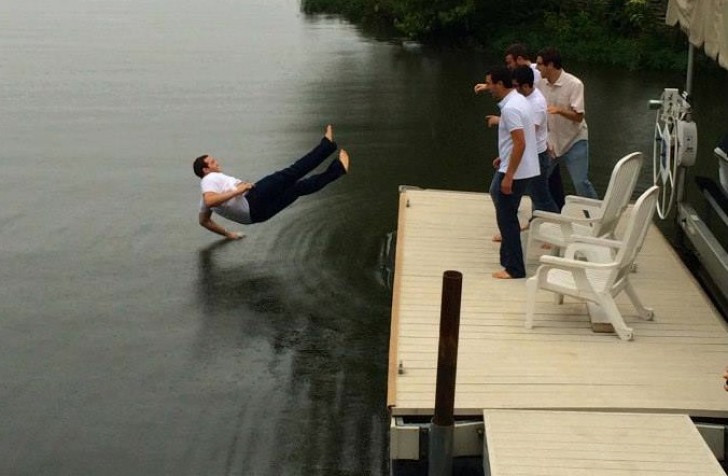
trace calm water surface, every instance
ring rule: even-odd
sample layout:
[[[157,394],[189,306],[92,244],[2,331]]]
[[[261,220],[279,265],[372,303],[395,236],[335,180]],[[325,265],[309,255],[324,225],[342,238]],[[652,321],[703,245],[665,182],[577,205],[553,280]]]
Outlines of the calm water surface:
[[[478,52],[411,50],[377,39],[336,18],[302,16],[296,0],[196,1],[6,0],[0,4],[0,144],[0,279],[0,415],[0,473],[11,475],[302,475],[382,474],[387,472],[386,370],[391,296],[382,276],[379,254],[387,233],[396,228],[398,184],[485,192],[492,173],[488,165],[495,153],[495,132],[483,128],[483,117],[497,109],[490,97],[473,97],[471,85],[481,80],[488,60]],[[200,185],[191,170],[191,159],[202,153],[216,154],[229,174],[253,181],[296,158],[317,142],[327,121],[335,124],[338,142],[352,154],[352,174],[314,197],[307,197],[269,223],[250,228],[244,241],[225,243],[196,224]],[[651,150],[654,116],[645,105],[666,86],[680,86],[682,78],[581,68],[575,71],[586,81],[594,185],[603,194],[612,165],[626,152]],[[699,100],[710,107],[713,123],[725,123],[726,105],[715,105],[707,92]],[[700,146],[711,150],[721,130]],[[652,181],[645,170],[641,191]]]

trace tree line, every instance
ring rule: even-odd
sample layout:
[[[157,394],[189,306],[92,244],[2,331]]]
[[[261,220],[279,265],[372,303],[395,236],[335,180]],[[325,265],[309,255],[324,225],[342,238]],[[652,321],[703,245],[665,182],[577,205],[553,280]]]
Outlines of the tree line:
[[[486,48],[501,53],[507,45],[516,42],[542,46],[548,45],[558,47],[565,56],[584,62],[615,65],[632,69],[685,69],[687,40],[678,28],[666,26],[664,20],[668,0],[365,0],[301,0],[304,13],[339,13],[355,23],[377,22],[392,28],[396,35],[428,44],[444,44]]]

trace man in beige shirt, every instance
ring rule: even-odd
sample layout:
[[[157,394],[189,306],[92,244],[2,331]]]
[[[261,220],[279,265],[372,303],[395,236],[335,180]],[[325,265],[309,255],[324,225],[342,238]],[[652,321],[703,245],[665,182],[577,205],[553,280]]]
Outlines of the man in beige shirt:
[[[589,158],[588,141],[588,128],[585,120],[584,93],[583,83],[575,76],[563,70],[560,53],[554,48],[545,48],[538,53],[536,62],[543,78],[538,85],[548,104],[548,129],[549,145],[555,159],[554,164],[564,162],[572,179],[577,195],[597,199],[598,195],[588,178]]]

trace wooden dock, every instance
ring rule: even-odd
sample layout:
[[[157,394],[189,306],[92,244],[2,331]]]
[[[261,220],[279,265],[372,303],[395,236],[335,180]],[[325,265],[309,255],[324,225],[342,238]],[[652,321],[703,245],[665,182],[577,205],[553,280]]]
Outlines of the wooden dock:
[[[499,269],[499,245],[490,239],[497,231],[493,205],[488,194],[402,188],[400,202],[390,345],[388,403],[393,417],[424,416],[433,414],[442,276],[445,270],[456,270],[464,274],[455,409],[456,415],[482,418],[484,410],[533,410],[678,414],[696,417],[728,418],[728,399],[721,376],[728,363],[728,332],[725,323],[688,270],[656,227],[650,229],[632,281],[644,304],[655,309],[654,321],[639,320],[626,295],[616,299],[628,325],[634,328],[634,341],[622,341],[614,334],[597,334],[592,331],[586,304],[567,298],[563,305],[556,304],[552,293],[539,292],[534,329],[525,329],[525,280],[495,280],[490,273]],[[528,257],[528,275],[532,275],[538,264],[537,256]],[[522,222],[527,220],[530,203],[524,199]]]

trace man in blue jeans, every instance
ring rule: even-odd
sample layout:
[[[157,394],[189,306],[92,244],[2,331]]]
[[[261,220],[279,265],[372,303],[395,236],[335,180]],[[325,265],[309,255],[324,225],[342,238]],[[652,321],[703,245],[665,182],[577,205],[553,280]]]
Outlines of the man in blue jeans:
[[[554,160],[552,170],[555,164],[563,162],[566,166],[572,179],[576,193],[580,196],[597,199],[598,195],[588,177],[589,160],[588,129],[585,119],[584,86],[579,78],[563,70],[561,55],[555,48],[545,48],[537,54],[537,66],[543,78],[538,85],[548,104],[548,130],[550,147]]]
[[[501,113],[498,122],[498,148],[499,156],[492,163],[498,169],[494,175],[489,192],[496,208],[496,219],[502,239],[500,247],[500,263],[504,269],[495,272],[491,275],[497,279],[525,278],[526,274],[520,235],[520,224],[518,218],[518,210],[522,196],[526,191],[532,178],[540,174],[536,136],[532,108],[527,99],[513,88],[512,73],[506,67],[497,67],[486,74],[486,83],[490,94],[497,100]],[[494,116],[488,116],[487,120],[489,124],[494,121]]]
[[[232,221],[242,224],[252,224],[266,221],[291,204],[301,196],[312,194],[347,173],[349,168],[349,156],[345,150],[340,150],[338,160],[334,160],[323,173],[308,177],[304,177],[317,167],[338,148],[333,139],[333,126],[327,125],[324,137],[315,148],[289,167],[267,176],[255,183],[245,182],[234,177],[223,174],[220,163],[210,155],[203,155],[195,159],[193,166],[194,174],[201,178],[202,197],[199,215],[199,224],[210,231],[230,239],[239,239],[243,237],[242,233],[229,231],[211,219],[214,212]]]

